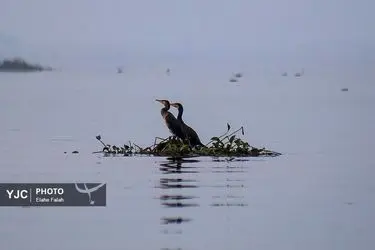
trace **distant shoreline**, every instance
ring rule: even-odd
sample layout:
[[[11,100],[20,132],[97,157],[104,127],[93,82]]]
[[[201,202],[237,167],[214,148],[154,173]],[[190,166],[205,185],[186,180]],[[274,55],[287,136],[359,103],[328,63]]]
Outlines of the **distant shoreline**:
[[[36,72],[46,71],[50,71],[54,70],[50,67],[44,67],[38,64],[31,64],[20,58],[16,58],[12,59],[5,59],[2,61],[0,61],[0,72],[20,73],[25,72]]]

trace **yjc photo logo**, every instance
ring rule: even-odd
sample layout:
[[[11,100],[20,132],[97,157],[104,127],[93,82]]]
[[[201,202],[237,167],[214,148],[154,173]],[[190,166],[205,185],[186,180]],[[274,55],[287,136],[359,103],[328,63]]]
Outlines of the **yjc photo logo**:
[[[29,198],[28,193],[29,195],[29,191],[25,189],[19,190],[18,188],[17,190],[13,189],[6,189],[6,193],[8,194],[8,198],[11,199],[25,199]]]
[[[93,207],[102,206],[106,206],[106,183],[17,183],[8,183],[6,184],[0,184],[0,206],[88,206]]]

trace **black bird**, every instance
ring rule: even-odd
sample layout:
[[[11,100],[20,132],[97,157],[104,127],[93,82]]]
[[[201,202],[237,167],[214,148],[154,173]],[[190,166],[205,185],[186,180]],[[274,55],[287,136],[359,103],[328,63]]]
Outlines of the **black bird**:
[[[161,114],[170,132],[175,136],[183,140],[185,139],[185,134],[184,134],[182,129],[181,122],[175,118],[175,117],[172,113],[168,111],[170,108],[170,102],[167,100],[157,100],[159,99],[155,100],[163,104],[164,106],[165,107],[161,109]]]
[[[177,120],[181,123],[182,129],[185,135],[184,137],[187,139],[192,147],[198,146],[202,146],[205,147],[205,145],[201,143],[200,139],[198,135],[192,128],[185,124],[183,120],[182,119],[183,111],[183,107],[181,103],[172,103],[170,105],[178,109],[178,115]]]

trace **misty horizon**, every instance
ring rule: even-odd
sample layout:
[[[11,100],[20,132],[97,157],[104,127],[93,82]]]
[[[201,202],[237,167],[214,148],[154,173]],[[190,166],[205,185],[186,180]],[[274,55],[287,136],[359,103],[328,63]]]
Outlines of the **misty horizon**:
[[[6,1],[0,11],[0,23],[7,24],[0,28],[0,59],[12,57],[21,57],[28,61],[49,65],[53,67],[127,66],[131,65],[187,63],[215,63],[288,65],[294,67],[308,67],[308,65],[341,64],[364,66],[375,63],[375,32],[371,25],[375,19],[370,11],[375,4],[367,1],[361,1],[354,5],[348,2],[303,1],[291,0],[283,3],[276,1],[237,1],[230,4],[223,2],[200,2],[146,1],[136,2],[115,0],[104,2],[80,1],[67,1],[56,3],[41,0],[32,2],[26,1]]]

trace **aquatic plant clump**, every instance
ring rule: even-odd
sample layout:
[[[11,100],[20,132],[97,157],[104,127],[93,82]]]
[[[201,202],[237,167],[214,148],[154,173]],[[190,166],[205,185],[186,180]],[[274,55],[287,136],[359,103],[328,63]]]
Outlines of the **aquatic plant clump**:
[[[160,156],[171,157],[196,157],[200,156],[223,157],[246,157],[269,156],[278,156],[282,154],[262,148],[257,148],[249,145],[249,143],[244,141],[236,135],[240,132],[244,135],[244,131],[243,127],[229,134],[230,129],[230,125],[227,123],[227,132],[220,136],[212,137],[210,142],[204,146],[191,147],[188,142],[179,139],[175,137],[170,137],[165,139],[156,137],[153,145],[143,148],[134,143],[130,142],[121,146],[117,146],[104,143],[100,135],[96,136],[96,138],[103,146],[102,151],[94,152],[95,153],[104,153],[106,156],[113,155],[134,156],[139,155]]]

